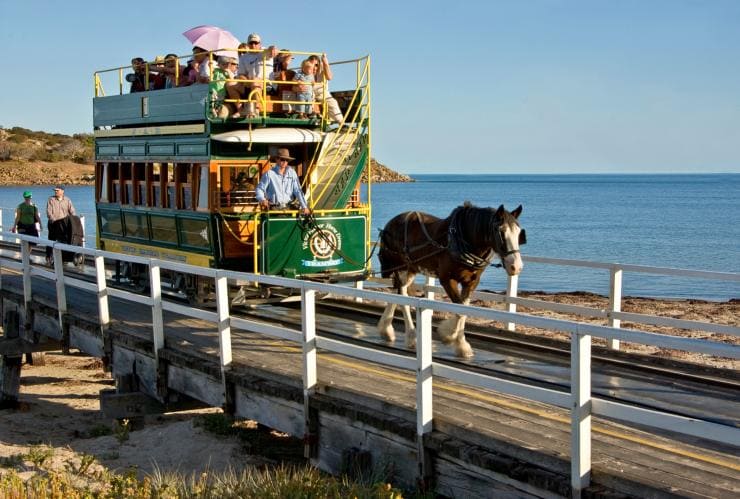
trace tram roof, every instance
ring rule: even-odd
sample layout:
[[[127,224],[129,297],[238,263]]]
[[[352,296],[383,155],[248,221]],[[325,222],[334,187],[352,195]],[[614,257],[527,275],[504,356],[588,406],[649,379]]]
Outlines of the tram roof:
[[[279,128],[259,128],[251,130],[236,130],[212,135],[211,139],[222,142],[250,143],[279,143],[283,144],[306,143],[317,143],[322,141],[323,134],[319,132],[302,128],[290,127],[281,127]]]

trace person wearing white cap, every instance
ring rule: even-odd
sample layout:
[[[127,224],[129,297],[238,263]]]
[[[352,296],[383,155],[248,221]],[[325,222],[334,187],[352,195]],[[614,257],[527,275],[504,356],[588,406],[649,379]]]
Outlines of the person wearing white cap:
[[[257,33],[253,33],[248,36],[247,45],[249,52],[242,53],[239,57],[237,79],[253,81],[247,82],[234,82],[227,84],[227,92],[230,99],[248,98],[253,90],[262,90],[264,79],[273,72],[273,58],[277,56],[278,50],[273,44],[266,49],[262,49],[261,38]],[[253,98],[252,102],[248,102],[246,112],[239,105],[234,118],[245,117],[256,117],[256,109]]]
[[[274,167],[263,174],[255,190],[256,199],[262,208],[266,210],[273,206],[285,209],[295,199],[300,204],[301,210],[304,215],[311,214],[307,202],[301,189],[299,180],[297,174],[293,168],[289,166],[289,162],[295,159],[290,156],[288,148],[279,148],[276,157],[276,163]]]
[[[48,239],[52,241],[58,241],[68,245],[71,241],[72,229],[70,217],[77,214],[71,200],[64,195],[64,185],[59,184],[54,187],[54,195],[50,197],[47,202],[48,232]],[[47,263],[52,264],[52,245],[46,246],[46,255]]]

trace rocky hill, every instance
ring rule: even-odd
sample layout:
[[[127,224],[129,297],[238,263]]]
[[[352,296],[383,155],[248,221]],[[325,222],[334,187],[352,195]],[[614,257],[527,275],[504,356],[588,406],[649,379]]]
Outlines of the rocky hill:
[[[93,152],[93,137],[89,134],[76,134],[72,136],[61,134],[54,134],[17,127],[7,129],[0,127],[0,185],[48,185],[63,183],[68,185],[89,184],[94,181]],[[413,182],[410,177],[396,172],[372,158],[372,176],[374,182]],[[364,173],[361,181],[366,182]]]

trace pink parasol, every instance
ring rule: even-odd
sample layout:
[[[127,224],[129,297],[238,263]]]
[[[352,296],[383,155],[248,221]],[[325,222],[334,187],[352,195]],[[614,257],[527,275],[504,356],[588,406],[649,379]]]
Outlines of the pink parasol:
[[[188,40],[192,43],[202,35],[210,31],[216,30],[220,30],[222,29],[215,26],[209,25],[202,25],[190,29],[182,33]]]
[[[217,27],[204,25],[193,28],[183,33],[184,36],[190,40],[193,45],[208,51],[219,51],[215,54],[235,57],[237,48],[240,42],[233,34],[226,30]],[[219,49],[231,49],[229,50],[221,50]]]

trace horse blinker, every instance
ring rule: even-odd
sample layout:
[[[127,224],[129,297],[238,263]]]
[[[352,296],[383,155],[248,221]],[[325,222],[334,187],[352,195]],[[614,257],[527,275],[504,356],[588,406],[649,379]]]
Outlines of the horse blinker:
[[[519,234],[518,241],[518,242],[520,246],[526,244],[527,240],[526,237],[526,233],[525,229],[521,229]]]

